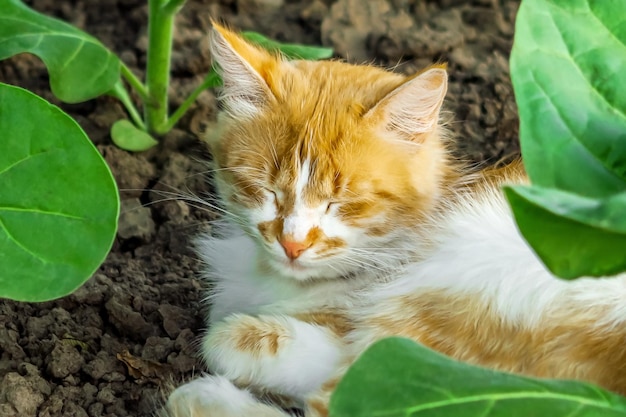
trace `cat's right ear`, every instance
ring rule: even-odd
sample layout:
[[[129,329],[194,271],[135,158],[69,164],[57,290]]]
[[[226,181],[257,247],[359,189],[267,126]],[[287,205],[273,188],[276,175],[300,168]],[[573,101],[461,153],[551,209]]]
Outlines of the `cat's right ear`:
[[[214,22],[210,38],[210,47],[213,65],[222,78],[223,85],[219,98],[225,111],[235,118],[246,118],[251,117],[258,113],[268,101],[275,99],[268,84],[268,77],[277,65],[279,61],[266,51],[251,44],[237,34]]]
[[[385,136],[415,143],[419,143],[426,139],[429,133],[435,130],[438,124],[440,111],[447,89],[447,73],[444,66],[436,65],[420,73],[407,81],[388,94],[364,116],[368,118],[386,132]]]

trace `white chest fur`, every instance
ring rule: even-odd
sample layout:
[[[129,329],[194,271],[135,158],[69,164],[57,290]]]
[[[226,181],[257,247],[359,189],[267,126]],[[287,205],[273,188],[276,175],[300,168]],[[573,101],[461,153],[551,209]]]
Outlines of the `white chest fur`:
[[[257,262],[258,258],[258,247],[248,236],[240,234],[226,238],[203,237],[198,244],[199,252],[211,269],[207,275],[213,284],[209,298],[211,303],[210,323],[214,323],[233,313],[260,314],[294,314],[300,312],[312,312],[330,308],[348,308],[359,298],[360,291],[371,282],[371,277],[352,278],[345,280],[315,280],[309,283],[293,280],[279,275],[260,272]]]

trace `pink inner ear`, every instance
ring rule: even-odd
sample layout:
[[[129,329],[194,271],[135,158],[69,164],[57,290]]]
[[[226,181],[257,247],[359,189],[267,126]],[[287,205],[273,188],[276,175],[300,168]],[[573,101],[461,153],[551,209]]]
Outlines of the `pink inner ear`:
[[[440,111],[447,89],[447,72],[441,68],[433,68],[409,80],[384,97],[369,113],[376,114],[385,126],[386,130],[397,132],[403,139],[414,140],[418,135],[433,131],[437,125]]]

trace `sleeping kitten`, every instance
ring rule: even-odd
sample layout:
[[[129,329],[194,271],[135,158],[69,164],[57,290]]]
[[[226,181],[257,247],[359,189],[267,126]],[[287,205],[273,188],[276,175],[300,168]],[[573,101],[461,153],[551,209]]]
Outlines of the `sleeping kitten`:
[[[436,65],[410,77],[371,67],[335,62],[286,61],[252,45],[225,28],[215,24],[210,48],[224,80],[217,134],[208,141],[217,166],[215,181],[232,225],[219,237],[203,236],[198,247],[213,280],[212,309],[201,352],[213,376],[203,376],[176,389],[169,399],[166,412],[175,417],[288,416],[267,398],[286,398],[304,410],[306,416],[326,416],[329,395],[351,360],[375,340],[394,335],[409,337],[454,358],[497,369],[543,377],[582,379],[626,395],[626,282],[624,277],[566,282],[552,277],[520,236],[500,191],[501,184],[527,181],[520,163],[469,175],[450,158],[439,117],[447,86],[446,68]]]

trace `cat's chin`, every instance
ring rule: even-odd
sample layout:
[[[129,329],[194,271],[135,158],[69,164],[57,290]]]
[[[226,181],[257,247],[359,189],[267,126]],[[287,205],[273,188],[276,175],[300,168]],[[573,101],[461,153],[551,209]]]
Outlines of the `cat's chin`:
[[[273,270],[286,278],[298,281],[306,281],[318,279],[331,279],[338,278],[337,273],[330,269],[322,267],[320,268],[306,265],[297,260],[292,261],[288,260],[282,260],[270,259],[268,262],[268,266]]]

